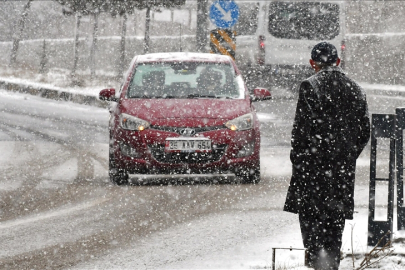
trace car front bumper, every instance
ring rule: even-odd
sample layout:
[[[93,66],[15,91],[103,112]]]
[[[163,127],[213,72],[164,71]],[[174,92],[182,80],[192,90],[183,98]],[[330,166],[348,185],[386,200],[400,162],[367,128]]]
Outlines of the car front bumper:
[[[209,174],[216,173],[220,174],[233,173],[237,174],[241,170],[248,170],[251,168],[259,166],[260,158],[260,134],[257,128],[245,131],[232,131],[226,128],[222,128],[196,134],[195,139],[203,137],[211,140],[212,151],[207,153],[203,152],[188,152],[170,153],[165,151],[165,147],[166,138],[181,138],[180,134],[153,129],[149,129],[142,131],[132,131],[119,129],[114,139],[112,149],[116,167],[124,170],[131,174]]]

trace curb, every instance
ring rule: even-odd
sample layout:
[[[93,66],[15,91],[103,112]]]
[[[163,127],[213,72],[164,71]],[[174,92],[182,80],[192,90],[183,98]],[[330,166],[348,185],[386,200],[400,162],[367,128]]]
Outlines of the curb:
[[[97,96],[91,96],[83,94],[73,93],[50,88],[42,87],[36,87],[24,84],[15,83],[3,81],[0,81],[0,88],[12,92],[16,92],[21,93],[28,94],[40,97],[60,101],[69,101],[75,103],[93,106],[104,108],[108,107],[108,102],[99,100]]]

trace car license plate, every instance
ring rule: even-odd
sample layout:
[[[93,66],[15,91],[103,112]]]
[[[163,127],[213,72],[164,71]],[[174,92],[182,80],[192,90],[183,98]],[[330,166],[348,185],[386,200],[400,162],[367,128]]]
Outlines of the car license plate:
[[[207,138],[167,138],[166,140],[165,147],[165,151],[168,152],[210,152],[211,150],[211,142],[212,141]]]

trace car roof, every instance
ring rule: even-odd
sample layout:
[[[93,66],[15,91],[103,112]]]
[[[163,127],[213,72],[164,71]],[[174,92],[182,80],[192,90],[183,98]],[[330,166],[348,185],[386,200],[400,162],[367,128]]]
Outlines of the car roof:
[[[228,56],[215,54],[205,53],[181,52],[172,52],[168,53],[154,53],[136,56],[136,62],[140,63],[153,62],[168,62],[187,61],[204,62],[225,63],[229,63],[233,60]]]

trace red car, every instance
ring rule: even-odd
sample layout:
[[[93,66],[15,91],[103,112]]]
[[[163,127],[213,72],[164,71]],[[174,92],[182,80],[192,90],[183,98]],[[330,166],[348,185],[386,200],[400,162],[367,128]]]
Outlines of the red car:
[[[257,88],[250,94],[234,61],[228,56],[198,53],[158,53],[136,56],[131,63],[122,86],[118,92],[113,89],[105,89],[100,92],[99,99],[117,102],[111,107],[110,128],[109,174],[112,182],[118,184],[128,183],[128,174],[192,174],[230,175],[242,177],[243,182],[258,183],[260,180],[260,125],[252,101],[271,99],[271,94],[267,89]]]

